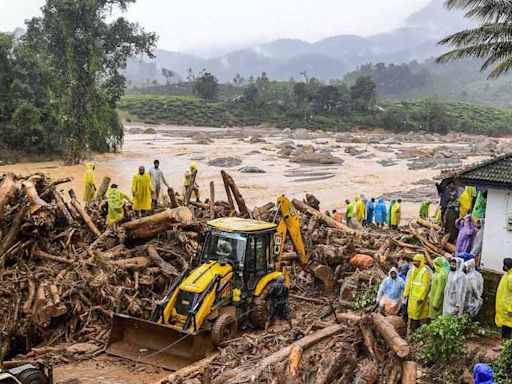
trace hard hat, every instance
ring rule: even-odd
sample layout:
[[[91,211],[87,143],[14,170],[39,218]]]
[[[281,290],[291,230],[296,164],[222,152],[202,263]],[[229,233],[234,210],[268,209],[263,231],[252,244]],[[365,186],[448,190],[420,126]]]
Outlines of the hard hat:
[[[191,170],[196,170],[198,167],[197,162],[196,164],[195,162],[191,164],[190,167]]]

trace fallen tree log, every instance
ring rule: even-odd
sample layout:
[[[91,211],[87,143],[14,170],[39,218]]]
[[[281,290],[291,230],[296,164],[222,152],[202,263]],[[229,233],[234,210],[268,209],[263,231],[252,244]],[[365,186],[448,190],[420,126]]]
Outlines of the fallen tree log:
[[[372,320],[373,324],[387,343],[396,354],[398,356],[402,358],[407,357],[410,353],[410,347],[407,342],[402,339],[393,326],[393,325],[388,322],[384,316],[379,313],[374,313],[372,316]]]
[[[16,182],[16,177],[13,173],[9,173],[5,175],[5,176],[0,187],[0,222],[2,222],[5,208],[9,200],[16,192],[18,188]]]
[[[324,224],[330,227],[340,229],[345,233],[354,235],[359,232],[349,227],[345,224],[337,221],[331,218],[325,214],[320,212],[309,206],[303,202],[297,199],[293,199],[292,202],[295,208],[304,213],[307,213],[315,217]]]
[[[168,194],[171,204],[171,208],[175,208],[179,207],[179,204],[176,198],[176,195],[174,189],[170,187],[168,187]]]
[[[212,180],[209,185],[210,192],[209,209],[210,215],[210,219],[215,219],[215,188],[214,183]]]
[[[174,384],[179,382],[183,379],[187,378],[187,377],[199,372],[204,369],[216,358],[218,354],[214,354],[207,357],[170,374],[166,377],[157,382],[156,384]]]
[[[107,191],[111,181],[111,179],[109,176],[105,176],[103,179],[101,184],[97,191],[95,199],[97,201],[102,201],[105,197],[105,195]]]
[[[51,207],[51,205],[49,204],[40,197],[33,181],[30,177],[27,181],[23,181],[22,185],[23,185],[26,191],[28,197],[32,205],[47,207]]]
[[[158,234],[167,230],[172,229],[174,225],[179,224],[189,225],[192,221],[193,216],[189,208],[185,207],[179,207],[172,209],[167,209],[159,213],[128,222],[122,225],[121,227],[126,233],[128,238],[133,239],[145,239],[154,237]]]
[[[403,362],[402,373],[402,384],[416,384],[417,380],[417,366],[416,362],[410,361],[405,361]]]
[[[26,211],[26,207],[24,204],[19,210],[14,219],[10,229],[0,244],[0,266],[3,266],[5,253],[14,245],[18,236]]]
[[[163,274],[168,277],[174,277],[178,276],[178,272],[175,267],[168,263],[160,257],[157,251],[154,246],[148,246],[147,250],[149,257],[153,263],[159,267],[162,273]]]
[[[227,189],[230,189],[237,203],[240,214],[245,217],[250,218],[250,213],[242,196],[233,178],[222,169],[221,174]]]
[[[70,259],[66,259],[66,258],[49,254],[43,251],[38,250],[33,253],[34,258],[35,257],[42,258],[47,260],[68,264],[74,264],[74,260]]]
[[[282,361],[288,357],[294,345],[296,345],[304,350],[324,339],[339,333],[347,328],[342,324],[337,324],[317,331],[305,337],[286,347],[281,349],[260,361],[249,371],[244,369],[236,368],[239,372],[234,376],[226,381],[226,384],[234,384],[249,381],[253,383],[257,381],[262,372],[270,366]]]
[[[101,238],[101,233],[94,223],[91,218],[85,211],[81,205],[78,201],[76,197],[76,195],[73,189],[70,189],[68,192],[71,198],[71,203],[72,205],[83,219],[87,226],[91,231],[97,238]]]
[[[75,224],[75,221],[68,209],[62,196],[59,191],[53,190],[53,197],[57,207],[58,212],[64,217],[68,225],[72,225]]]
[[[116,260],[112,262],[112,264],[117,266],[118,267],[127,269],[131,268],[134,269],[138,269],[146,267],[151,264],[151,259],[147,257],[141,256],[137,257],[135,257],[124,259]]]
[[[442,229],[442,227],[429,221],[419,218],[417,218],[416,221],[418,224],[422,226],[427,228],[431,228],[437,231],[441,231]]]

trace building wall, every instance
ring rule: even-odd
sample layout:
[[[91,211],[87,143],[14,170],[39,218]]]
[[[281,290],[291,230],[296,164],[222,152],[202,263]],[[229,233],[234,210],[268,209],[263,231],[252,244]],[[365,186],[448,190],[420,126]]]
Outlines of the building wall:
[[[507,231],[507,222],[508,216],[512,214],[512,191],[493,189],[488,190],[486,211],[484,235],[482,253],[482,259],[481,264],[484,269],[496,272],[502,272],[503,259],[507,257],[512,257],[512,231]]]

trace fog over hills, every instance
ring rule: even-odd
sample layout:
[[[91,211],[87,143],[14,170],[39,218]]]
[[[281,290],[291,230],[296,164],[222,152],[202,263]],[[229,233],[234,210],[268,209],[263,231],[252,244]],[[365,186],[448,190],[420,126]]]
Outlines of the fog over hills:
[[[447,34],[470,26],[470,21],[464,19],[461,13],[447,10],[443,7],[443,0],[432,0],[427,6],[410,16],[405,22],[403,27],[390,32],[364,37],[353,35],[340,35],[331,37],[312,43],[296,39],[280,39],[267,43],[235,51],[216,58],[204,59],[195,56],[162,50],[156,50],[155,60],[132,60],[127,71],[128,77],[135,82],[142,82],[147,79],[162,79],[160,72],[161,68],[173,69],[181,78],[185,77],[187,68],[192,68],[195,74],[205,68],[222,81],[231,81],[237,73],[244,77],[257,76],[265,70],[271,79],[286,80],[292,77],[299,78],[301,72],[305,70],[309,75],[324,80],[340,78],[347,72],[353,70],[359,65],[372,62],[399,63],[415,60],[421,61],[438,54],[444,49],[435,44]]]

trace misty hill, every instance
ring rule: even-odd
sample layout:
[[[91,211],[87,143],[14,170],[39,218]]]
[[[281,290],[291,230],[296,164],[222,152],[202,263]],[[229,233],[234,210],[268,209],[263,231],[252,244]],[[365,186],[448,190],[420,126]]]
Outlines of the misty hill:
[[[403,27],[393,31],[368,37],[362,37],[354,35],[340,35],[331,37],[312,43],[296,39],[281,39],[245,49],[235,51],[214,59],[202,59],[195,56],[161,50],[156,50],[156,60],[131,60],[128,70],[130,80],[139,83],[147,79],[163,80],[160,74],[160,68],[170,68],[183,77],[190,66],[196,74],[205,68],[222,81],[231,81],[237,73],[246,78],[250,76],[256,77],[264,70],[272,79],[287,80],[292,77],[300,77],[300,72],[306,70],[309,76],[313,76],[323,80],[341,78],[345,73],[356,69],[359,65],[378,62],[393,63],[408,62],[414,60],[422,61],[440,53],[442,49],[436,44],[444,35],[469,26],[470,22],[462,17],[461,13],[446,10],[443,6],[443,0],[432,0],[429,4],[406,20]]]

